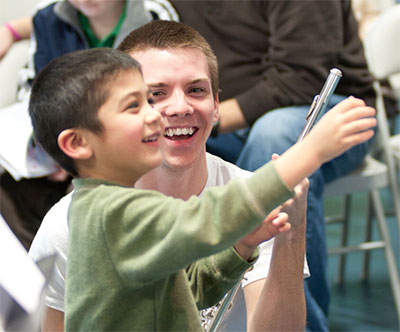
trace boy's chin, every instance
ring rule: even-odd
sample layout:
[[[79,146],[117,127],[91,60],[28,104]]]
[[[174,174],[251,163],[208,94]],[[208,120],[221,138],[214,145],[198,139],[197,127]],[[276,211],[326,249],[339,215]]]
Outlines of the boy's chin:
[[[154,156],[153,160],[148,164],[148,169],[149,167],[148,171],[152,170],[152,169],[156,168],[161,165],[162,161],[162,157],[161,153],[158,153],[158,154]]]

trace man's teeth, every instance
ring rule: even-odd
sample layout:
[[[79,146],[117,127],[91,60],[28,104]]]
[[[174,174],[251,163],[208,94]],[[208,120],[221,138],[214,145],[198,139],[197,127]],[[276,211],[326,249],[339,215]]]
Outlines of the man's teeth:
[[[192,135],[195,131],[196,130],[192,127],[187,127],[189,128],[176,128],[174,129],[170,128],[165,130],[164,135],[165,136],[169,137],[185,135]]]

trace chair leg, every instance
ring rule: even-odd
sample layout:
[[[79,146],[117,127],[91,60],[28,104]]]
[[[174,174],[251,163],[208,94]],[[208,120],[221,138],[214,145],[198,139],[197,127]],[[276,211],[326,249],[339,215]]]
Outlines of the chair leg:
[[[399,183],[397,182],[397,178],[395,174],[395,170],[393,170],[391,175],[390,188],[392,195],[394,210],[395,217],[397,220],[398,228],[400,232],[400,200]]]
[[[342,226],[341,240],[340,245],[342,247],[346,247],[348,243],[349,222],[351,207],[351,195],[346,195],[344,201],[344,205],[343,210],[344,210]],[[339,256],[338,271],[337,280],[339,284],[343,284],[345,280],[346,257],[347,253],[341,253]]]
[[[388,167],[389,173],[389,189],[390,189],[393,201],[394,213],[397,221],[399,232],[400,230],[400,192],[398,178],[396,172],[397,172],[396,163],[396,162],[393,156],[390,151],[386,151],[387,147],[384,148],[386,157],[385,158],[386,163]]]
[[[390,234],[387,225],[384,210],[379,191],[373,190],[371,193],[372,201],[374,208],[380,234],[382,239],[385,243],[385,254],[391,286],[397,313],[400,322],[400,281],[398,268],[396,262],[395,256],[391,245]]]
[[[367,221],[366,228],[365,238],[365,242],[370,242],[372,239],[372,221],[374,214],[372,200],[372,196],[370,192],[368,194],[367,203],[368,208],[366,220]],[[370,263],[370,250],[366,250],[364,253],[363,258],[363,266],[362,273],[361,277],[362,281],[366,281],[369,279]]]

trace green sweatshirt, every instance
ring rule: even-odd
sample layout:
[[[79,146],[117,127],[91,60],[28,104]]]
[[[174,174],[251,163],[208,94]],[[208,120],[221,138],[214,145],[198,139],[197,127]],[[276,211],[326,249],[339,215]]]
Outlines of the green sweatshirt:
[[[89,330],[94,331],[202,331],[199,318],[198,309],[214,303],[215,299],[212,294],[213,284],[221,281],[218,277],[209,279],[211,266],[219,265],[227,275],[230,271],[235,280],[248,265],[236,258],[232,250],[226,250],[261,223],[268,212],[292,196],[292,192],[283,183],[271,162],[256,172],[251,178],[234,180],[225,186],[206,189],[201,198],[194,196],[186,201],[165,196],[158,192],[125,187],[94,179],[74,179],[75,189],[69,211],[69,242],[66,287],[65,327],[67,331]],[[209,256],[222,251],[219,255]]]

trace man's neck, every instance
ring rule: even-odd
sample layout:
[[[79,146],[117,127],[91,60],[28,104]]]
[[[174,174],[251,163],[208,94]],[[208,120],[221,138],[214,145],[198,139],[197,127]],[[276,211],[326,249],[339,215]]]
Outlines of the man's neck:
[[[187,199],[193,195],[199,195],[204,188],[208,177],[208,173],[205,155],[202,160],[193,164],[193,167],[178,169],[173,169],[162,165],[147,173],[136,182],[135,187],[146,189],[156,190],[168,196],[171,196],[176,198]]]

